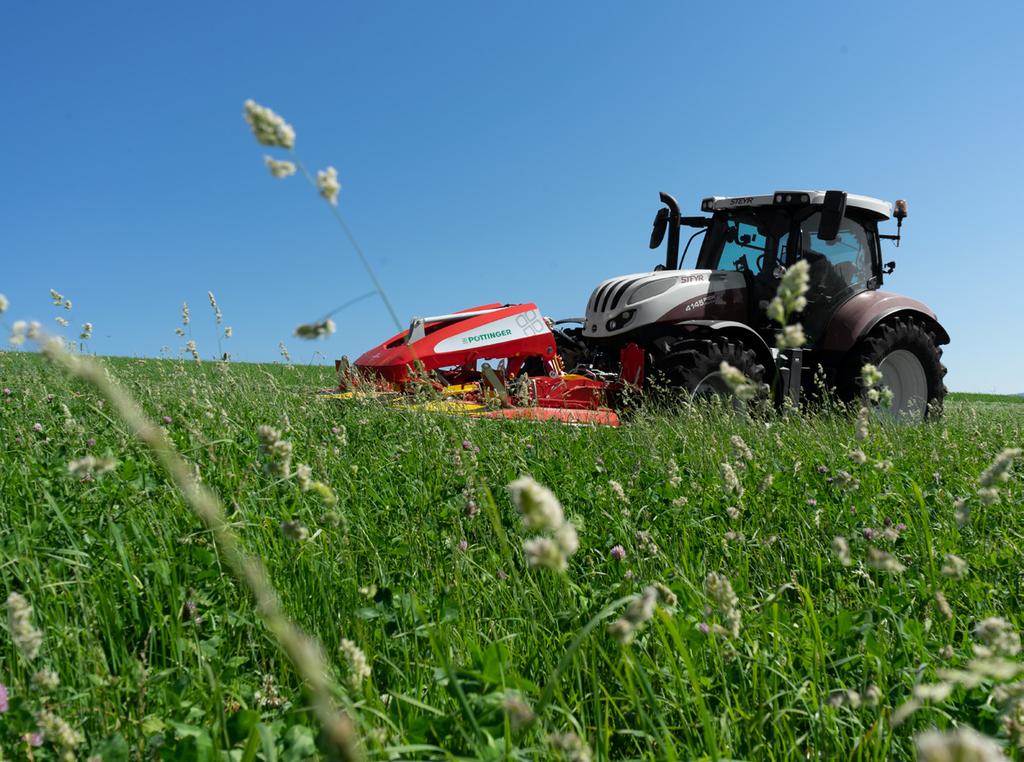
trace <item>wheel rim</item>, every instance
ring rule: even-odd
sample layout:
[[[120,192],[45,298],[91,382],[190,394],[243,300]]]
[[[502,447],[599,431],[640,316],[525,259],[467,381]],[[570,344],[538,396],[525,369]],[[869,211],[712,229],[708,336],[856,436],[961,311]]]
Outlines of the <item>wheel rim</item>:
[[[725,381],[720,371],[713,371],[702,378],[693,390],[692,394],[696,397],[706,396],[707,397],[718,395],[726,397],[731,395],[732,390]]]
[[[892,404],[887,413],[897,418],[916,422],[924,420],[928,399],[928,387],[926,374],[923,365],[917,356],[909,350],[899,349],[888,354],[878,366],[882,379],[882,385],[889,388],[893,396]]]

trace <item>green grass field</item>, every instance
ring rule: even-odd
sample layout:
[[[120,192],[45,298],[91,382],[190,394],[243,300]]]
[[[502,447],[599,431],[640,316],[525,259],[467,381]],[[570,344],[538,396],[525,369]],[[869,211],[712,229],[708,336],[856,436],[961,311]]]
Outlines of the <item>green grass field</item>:
[[[321,643],[334,674],[336,701],[351,716],[368,759],[905,759],[914,757],[914,737],[926,728],[965,724],[996,738],[1021,759],[1020,646],[1024,520],[1019,464],[986,505],[978,496],[979,477],[1003,449],[1024,443],[1024,405],[953,394],[941,421],[913,429],[873,422],[867,440],[856,441],[854,416],[836,413],[748,419],[707,405],[636,417],[618,430],[485,421],[393,411],[315,399],[310,390],[334,384],[332,368],[123,360],[104,361],[220,499],[245,548],[262,559],[290,616]],[[0,758],[299,760],[317,757],[318,732],[306,691],[200,523],[147,451],[95,391],[31,354],[6,353],[0,364],[0,594],[22,593],[44,638],[34,660],[16,646],[18,621],[0,630],[0,683],[6,687],[8,710],[0,715]],[[556,494],[580,539],[565,573],[528,566],[522,543],[529,537],[505,487],[527,473]],[[274,426],[292,447],[291,472],[303,463],[339,497],[334,507],[295,478],[267,473],[257,429]],[[108,473],[69,472],[69,464],[89,454],[117,462]],[[31,736],[57,715],[67,723],[68,744]],[[654,610],[633,598],[655,582],[667,586]],[[637,625],[630,643],[614,637],[627,610]],[[727,577],[735,598],[707,581],[711,572]],[[349,640],[364,652],[371,673],[363,671]],[[966,560],[966,573],[947,554]]]

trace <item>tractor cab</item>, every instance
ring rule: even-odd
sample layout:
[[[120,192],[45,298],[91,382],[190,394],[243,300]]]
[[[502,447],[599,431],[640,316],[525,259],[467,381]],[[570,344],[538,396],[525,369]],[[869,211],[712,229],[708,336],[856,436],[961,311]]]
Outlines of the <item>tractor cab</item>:
[[[715,197],[704,199],[701,207],[713,216],[688,223],[706,225],[697,231],[697,236],[703,234],[696,258],[696,269],[740,273],[744,279],[746,322],[767,337],[774,329],[767,320],[765,310],[785,269],[802,259],[809,263],[810,283],[803,319],[805,332],[812,345],[818,339],[835,310],[859,292],[879,288],[884,275],[877,223],[891,217],[892,208],[889,203],[873,198],[837,192],[784,191],[764,196],[740,197]]]

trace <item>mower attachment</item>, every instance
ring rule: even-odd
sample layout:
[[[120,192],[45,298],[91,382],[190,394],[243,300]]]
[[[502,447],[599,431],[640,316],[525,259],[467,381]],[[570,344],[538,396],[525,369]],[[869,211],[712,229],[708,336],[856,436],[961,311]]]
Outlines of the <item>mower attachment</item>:
[[[340,387],[323,395],[336,399],[380,398],[397,407],[459,414],[475,417],[558,421],[573,424],[619,425],[618,416],[608,408],[608,396],[619,384],[564,371],[551,324],[532,303],[507,305],[494,303],[451,314],[414,319],[408,330],[391,337],[350,364],[346,358],[336,361]]]

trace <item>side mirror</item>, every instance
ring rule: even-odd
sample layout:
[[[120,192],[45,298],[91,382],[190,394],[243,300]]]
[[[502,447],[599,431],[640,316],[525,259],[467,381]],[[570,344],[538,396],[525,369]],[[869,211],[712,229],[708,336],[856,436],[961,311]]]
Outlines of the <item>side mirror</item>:
[[[826,192],[821,211],[821,219],[817,235],[817,239],[825,241],[832,241],[836,239],[845,211],[847,196],[847,192],[830,190]]]
[[[651,249],[656,249],[661,245],[667,228],[670,212],[668,208],[663,207],[659,209],[653,222],[653,228],[649,245]]]

